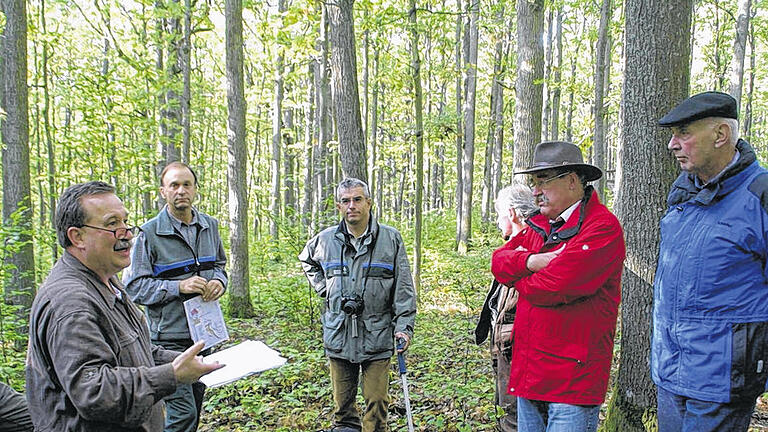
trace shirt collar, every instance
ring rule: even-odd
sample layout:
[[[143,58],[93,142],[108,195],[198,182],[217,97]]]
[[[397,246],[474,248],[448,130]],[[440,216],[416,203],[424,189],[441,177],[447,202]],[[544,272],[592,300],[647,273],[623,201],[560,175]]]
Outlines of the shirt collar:
[[[582,201],[583,200],[579,200],[573,204],[562,212],[555,220],[559,218],[566,222],[568,221],[568,220],[578,207]],[[549,222],[553,222],[555,221],[551,221]]]
[[[173,226],[178,229],[183,225],[192,226],[198,224],[198,213],[194,207],[191,209],[192,213],[192,218],[189,224],[182,221],[173,215],[170,211],[167,205],[165,209]]]

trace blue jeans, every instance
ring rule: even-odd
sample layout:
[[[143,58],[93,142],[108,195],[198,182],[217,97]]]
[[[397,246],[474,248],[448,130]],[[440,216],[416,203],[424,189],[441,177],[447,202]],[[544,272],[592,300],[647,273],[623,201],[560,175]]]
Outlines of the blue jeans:
[[[597,430],[600,405],[575,405],[533,400],[517,397],[517,404],[518,432],[593,432]]]
[[[732,432],[747,431],[756,401],[756,397],[749,397],[741,402],[722,403],[703,401],[674,394],[658,387],[657,396],[659,432],[704,432],[727,431]]]

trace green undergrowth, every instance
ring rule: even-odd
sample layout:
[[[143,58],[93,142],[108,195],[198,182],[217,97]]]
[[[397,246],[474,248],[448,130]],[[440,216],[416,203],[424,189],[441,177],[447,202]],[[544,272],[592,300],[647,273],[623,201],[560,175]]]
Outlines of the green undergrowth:
[[[459,256],[453,250],[452,230],[443,223],[446,218],[425,218],[424,265],[414,340],[407,357],[410,396],[415,428],[420,431],[490,431],[495,429],[497,411],[493,403],[492,374],[487,345],[474,345],[474,328],[486,291],[490,277],[488,260],[491,252],[501,241],[490,232],[486,238],[480,234],[472,251],[466,256]],[[330,426],[333,406],[327,361],[323,353],[319,318],[321,303],[318,297],[310,293],[307,282],[296,259],[287,253],[278,259],[252,267],[252,292],[255,318],[246,320],[229,320],[232,343],[248,339],[262,340],[289,360],[286,365],[207,392],[200,431],[315,431]],[[407,430],[402,388],[394,359],[391,368],[389,424],[392,431]],[[358,405],[362,408],[362,397],[358,396]],[[401,227],[407,242],[406,228]]]

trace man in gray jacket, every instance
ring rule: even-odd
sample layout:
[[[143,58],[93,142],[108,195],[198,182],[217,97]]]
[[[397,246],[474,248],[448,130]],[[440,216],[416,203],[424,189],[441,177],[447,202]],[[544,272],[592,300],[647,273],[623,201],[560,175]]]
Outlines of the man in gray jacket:
[[[26,373],[26,394],[31,417],[37,432],[77,431],[82,432],[160,432],[163,427],[163,397],[173,393],[177,385],[193,383],[202,375],[220,367],[216,364],[203,364],[197,356],[203,343],[196,344],[181,354],[150,344],[148,327],[142,313],[130,300],[116,274],[130,264],[131,241],[138,228],[126,224],[127,212],[112,186],[102,182],[89,182],[71,186],[62,193],[56,211],[56,229],[59,243],[65,250],[38,291],[31,310]]]
[[[416,298],[406,251],[401,235],[395,228],[375,222],[370,212],[372,202],[368,185],[356,178],[346,178],[338,186],[336,192],[336,205],[343,218],[339,224],[326,229],[310,240],[298,257],[311,285],[325,301],[325,308],[322,318],[324,347],[329,360],[335,407],[333,432],[387,432],[389,368],[391,358],[395,352],[394,338],[403,343],[396,351],[403,352],[409,347],[413,333],[416,309]],[[360,373],[366,408],[361,422],[355,403]]]
[[[218,230],[218,221],[193,207],[198,185],[197,176],[191,168],[181,162],[174,162],[167,165],[160,175],[160,192],[167,204],[159,214],[144,224],[136,240],[130,268],[124,272],[123,279],[126,289],[133,301],[146,306],[152,341],[166,349],[183,350],[192,345],[183,302],[200,294],[206,302],[216,300],[225,292],[227,277],[225,270],[226,258]],[[179,386],[175,393],[166,398],[166,432],[194,432],[197,428],[205,387],[202,383],[197,382],[191,385]]]

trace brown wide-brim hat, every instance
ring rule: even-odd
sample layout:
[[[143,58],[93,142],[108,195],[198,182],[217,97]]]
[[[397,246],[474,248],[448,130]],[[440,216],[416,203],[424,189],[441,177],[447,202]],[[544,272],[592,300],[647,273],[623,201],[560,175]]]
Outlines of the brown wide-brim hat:
[[[546,141],[538,144],[534,150],[533,164],[524,170],[515,172],[515,174],[529,174],[550,169],[558,169],[562,170],[565,168],[584,174],[586,181],[593,181],[601,178],[603,174],[601,170],[597,167],[583,162],[583,159],[580,148],[573,143],[561,141]]]

